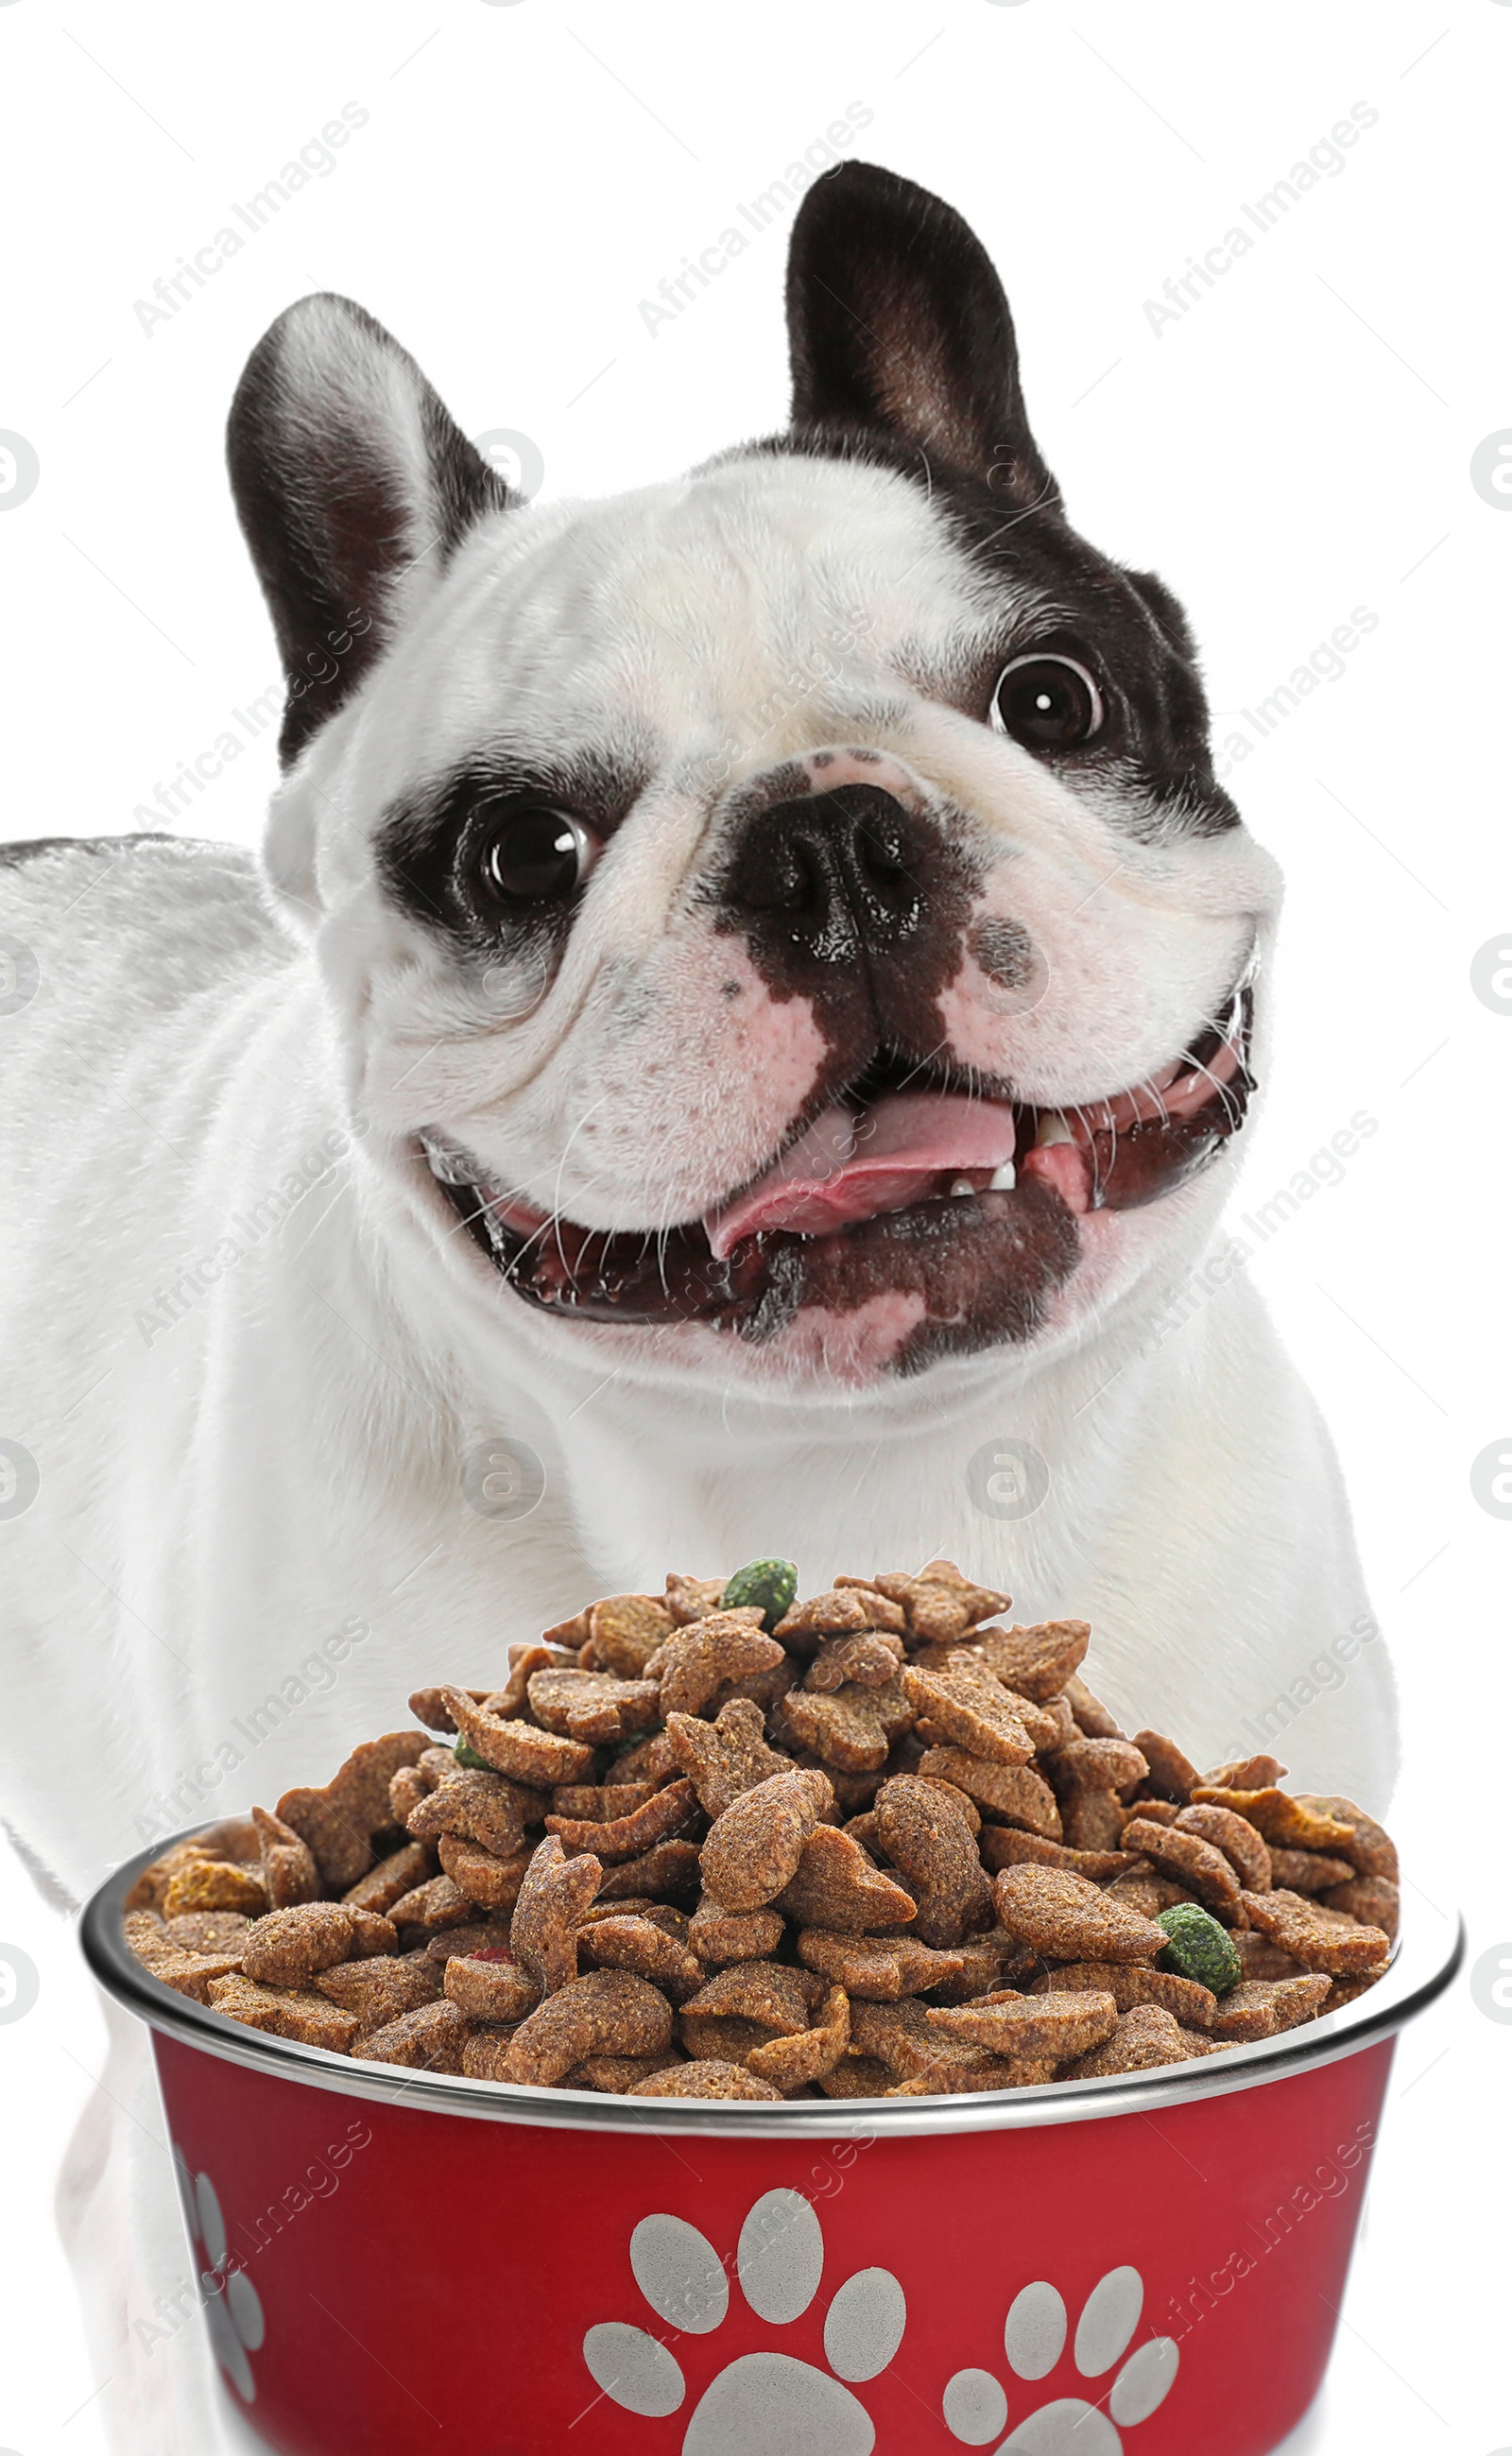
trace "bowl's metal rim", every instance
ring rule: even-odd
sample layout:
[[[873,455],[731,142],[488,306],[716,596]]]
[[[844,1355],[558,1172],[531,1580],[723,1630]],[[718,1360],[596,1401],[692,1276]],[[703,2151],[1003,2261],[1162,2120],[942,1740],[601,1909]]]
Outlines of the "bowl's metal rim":
[[[204,1829],[197,1825],[155,1843],[117,1868],[91,1897],[80,1916],[80,1942],[86,1960],[101,1987],[151,2028],[219,2058],[290,2081],[392,2106],[495,2121],[614,2133],[684,2132],[711,2137],[870,2139],[1040,2126],[1141,2114],[1264,2085],[1348,2057],[1394,2034],[1442,1993],[1461,1967],[1466,1944],[1462,1918],[1438,1914],[1441,1930],[1434,1935],[1421,1913],[1406,1912],[1403,1935],[1386,1975],[1347,2008],[1274,2039],[1112,2080],[1052,2083],[1009,2092],[930,2098],[762,2102],[643,2099],[520,2086],[371,2064],[249,2029],[166,1987],[131,1955],[122,1933],[123,1901],[140,1874],[174,1843]]]

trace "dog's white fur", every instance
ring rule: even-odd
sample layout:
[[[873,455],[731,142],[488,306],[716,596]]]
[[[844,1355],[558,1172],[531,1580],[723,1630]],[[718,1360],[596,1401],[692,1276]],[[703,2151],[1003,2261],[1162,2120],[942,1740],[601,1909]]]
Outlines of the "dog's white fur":
[[[443,576],[407,581],[383,664],[314,741],[276,801],[264,877],[237,854],[163,845],[40,854],[3,878],[4,928],[38,952],[41,988],[6,1024],[8,1216],[0,1323],[10,1432],[40,1464],[38,1499],[7,1525],[6,1812],[31,1853],[76,1899],[145,1837],[324,1776],[357,1737],[399,1726],[415,1681],[500,1677],[504,1648],[593,1596],[784,1551],[805,1583],[947,1553],[1012,1594],[1022,1618],[1074,1612],[1093,1623],[1093,1684],[1131,1727],[1167,1728],[1201,1760],[1259,1745],[1263,1715],[1334,1639],[1372,1627],[1329,1441],[1242,1272],[1168,1327],[1170,1300],[1213,1244],[1237,1153],[1149,1209],[1084,1218],[1084,1259],[1037,1340],[894,1380],[824,1337],[766,1353],[712,1331],[569,1326],[527,1310],[460,1231],[414,1151],[417,1127],[439,1121],[534,1199],[591,1225],[639,1228],[694,1217],[769,1157],[806,1089],[805,1018],[752,992],[744,1042],[716,993],[710,932],[685,900],[729,793],[819,747],[880,748],[946,825],[959,813],[990,854],[983,908],[1022,919],[1051,957],[1049,991],[1030,1008],[962,977],[956,1038],[1048,1103],[1114,1094],[1175,1056],[1257,944],[1262,967],[1277,903],[1273,866],[1244,833],[1139,839],[1021,749],[901,680],[905,646],[948,662],[1000,626],[922,491],[884,468],[780,458],[737,460],[611,505],[497,513],[479,525]],[[565,747],[632,734],[658,747],[653,785],[601,865],[559,972],[525,996],[470,972],[388,902],[374,870],[373,829],[397,794],[486,739]],[[185,2266],[164,2165],[133,2202],[122,2179],[130,2123],[74,2170],[72,2222],[86,2246],[129,2224],[139,2240],[135,2271],[106,2262],[94,2298],[118,2445],[160,2456],[205,2456],[215,2427],[182,2343],[150,2360],[129,2327]],[[1384,1808],[1395,1746],[1383,1647],[1367,1642],[1345,1686],[1320,1695],[1284,1734],[1294,1776]],[[1009,1440],[1031,1443],[1052,1470],[1044,1504],[1021,1520],[983,1514],[967,1467]],[[480,1513],[466,1463],[501,1435],[539,1454],[545,1495],[521,1520]],[[112,2088],[141,2115],[141,2058],[126,2047]],[[355,1618],[360,1629],[336,1672],[317,1648]],[[257,1737],[270,1694],[290,1710]]]

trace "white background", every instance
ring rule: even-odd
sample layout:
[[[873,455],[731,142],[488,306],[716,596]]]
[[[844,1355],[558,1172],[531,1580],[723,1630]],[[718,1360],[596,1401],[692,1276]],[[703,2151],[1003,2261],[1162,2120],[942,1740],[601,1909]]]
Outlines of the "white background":
[[[1504,1612],[1511,1529],[1472,1497],[1471,1463],[1512,1426],[1505,1368],[1506,1067],[1512,1022],[1471,993],[1471,958],[1508,925],[1502,606],[1512,521],[1470,483],[1474,447],[1512,421],[1502,194],[1512,18],[1506,0],[874,0],[867,8],[773,0],[761,10],[486,0],[265,0],[254,10],[0,0],[5,310],[0,420],[39,456],[37,489],[0,517],[0,836],[171,825],[139,808],[276,675],[273,645],[223,482],[220,432],[241,363],[275,313],[308,289],[357,297],[410,346],[467,430],[521,429],[544,456],[546,493],[603,492],[650,480],[783,419],[782,231],[771,229],[653,338],[637,308],[855,100],[876,114],[856,149],[946,194],[980,231],[1003,271],[1019,326],[1031,412],[1076,522],[1107,551],[1162,573],[1186,600],[1202,642],[1221,737],[1362,604],[1378,627],[1230,776],[1248,820],[1288,871],[1278,1054],[1237,1211],[1270,1196],[1361,1108],[1379,1131],[1257,1255],[1255,1267],[1334,1424],[1353,1490],[1369,1576],[1400,1666],[1418,1806],[1440,1795],[1475,1957],[1512,1934],[1506,1869]],[[1330,2388],[1297,2449],[1484,2456],[1512,2443],[1512,2392],[1504,2359],[1511,2028],[1480,2012],[1466,1985],[1405,2036]],[[4,2123],[0,2440],[18,2456],[98,2456],[92,2380],[50,2218],[51,2174],[99,2055],[99,2026],[69,1937],[10,1860],[0,1867],[0,1933],[41,1967],[37,2008],[0,2032]],[[323,176],[149,337],[133,311],[349,100],[371,114]],[[1179,319],[1154,334],[1143,307],[1359,101],[1379,118],[1329,175]],[[183,831],[253,841],[274,768],[270,734],[204,790]],[[76,1697],[39,1744],[64,1751]]]

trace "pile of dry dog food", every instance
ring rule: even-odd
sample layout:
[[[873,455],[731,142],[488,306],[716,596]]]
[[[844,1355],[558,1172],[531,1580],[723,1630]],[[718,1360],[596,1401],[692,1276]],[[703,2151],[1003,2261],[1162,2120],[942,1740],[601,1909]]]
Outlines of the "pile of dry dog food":
[[[937,1560],[917,1573],[848,1578],[799,1604],[790,1564],[764,1560],[725,1581],[669,1576],[664,1596],[611,1596],[511,1655],[501,1689],[421,1689],[409,1702],[420,1729],[363,1742],[330,1782],[170,1850],[138,1882],[127,1904],[126,1940],[155,1978],[250,2027],[358,2057],[499,2082],[668,2098],[897,2097],[989,2091],[1139,2071],[1267,2036],[1346,2003],[1384,1972],[1398,1917],[1397,1853],[1380,1827],[1344,1798],[1286,1794],[1269,1755],[1200,1775],[1172,1740],[1149,1730],[1128,1737],[1080,1677],[1088,1625],[988,1626],[1010,1601]]]

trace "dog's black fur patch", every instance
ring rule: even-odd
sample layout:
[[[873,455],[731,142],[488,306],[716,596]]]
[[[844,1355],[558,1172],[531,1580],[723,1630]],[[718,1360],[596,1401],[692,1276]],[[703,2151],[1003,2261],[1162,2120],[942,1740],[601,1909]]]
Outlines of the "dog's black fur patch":
[[[874,166],[851,161],[825,174],[808,193],[793,229],[787,297],[793,388],[790,429],[746,450],[839,458],[890,469],[927,492],[974,567],[1001,588],[1006,612],[1003,647],[972,672],[915,677],[922,686],[983,720],[997,674],[1010,655],[1039,647],[1074,655],[1098,676],[1110,715],[1103,734],[1081,750],[1044,755],[1057,767],[1105,774],[1134,835],[1223,833],[1240,821],[1212,771],[1207,707],[1191,633],[1177,600],[1154,575],[1128,571],[1097,552],[1066,522],[1060,493],[1032,437],[1025,412],[1012,320],[996,272],[968,224],[929,192]],[[1011,633],[1011,609],[1027,597],[1057,608],[1052,628],[1026,637]]]
[[[405,569],[433,557],[442,566],[476,520],[513,501],[508,488],[462,434],[413,360],[376,319],[353,302],[330,294],[303,299],[279,317],[252,354],[235,397],[228,425],[228,462],[237,511],[273,618],[289,693],[278,746],[285,766],[354,691],[387,644],[391,600]],[[419,495],[404,449],[403,417],[416,424],[426,473]]]

